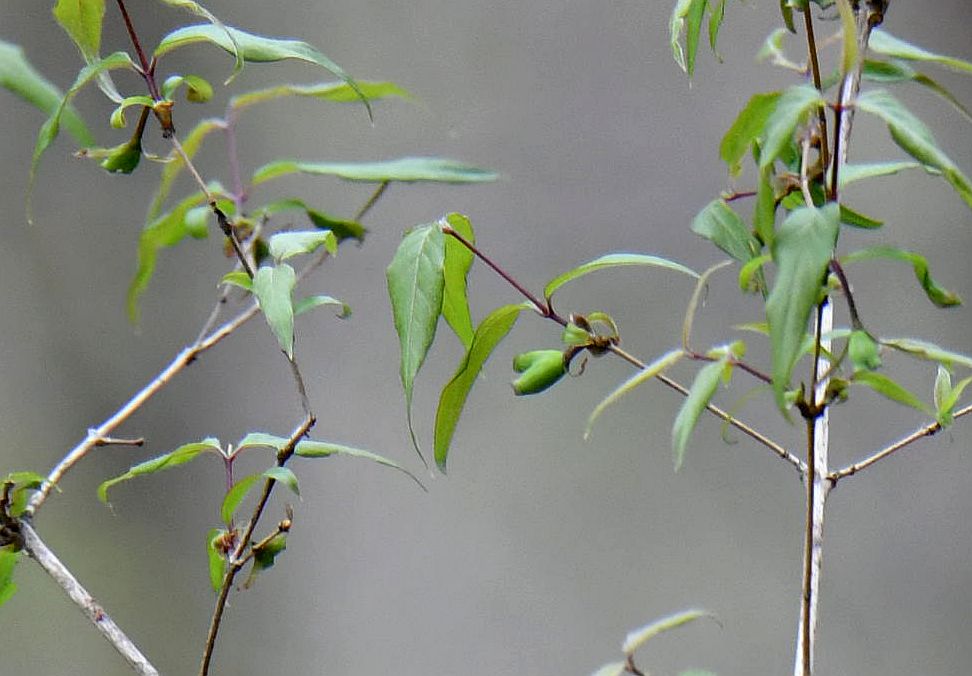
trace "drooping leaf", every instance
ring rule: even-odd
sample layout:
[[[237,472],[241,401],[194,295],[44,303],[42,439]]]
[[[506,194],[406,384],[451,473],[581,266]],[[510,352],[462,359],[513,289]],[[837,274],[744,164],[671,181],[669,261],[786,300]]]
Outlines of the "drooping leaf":
[[[840,204],[840,223],[863,229],[875,229],[883,226],[884,222],[865,215],[851,208],[844,204]]]
[[[290,231],[277,233],[272,236],[269,243],[269,254],[278,262],[299,255],[312,253],[322,246],[333,256],[337,251],[338,243],[336,236],[328,230],[315,230],[313,231]]]
[[[961,304],[961,299],[958,295],[939,286],[932,277],[927,259],[919,254],[889,246],[875,246],[867,249],[856,251],[841,257],[842,261],[847,263],[865,260],[882,259],[888,259],[904,261],[912,265],[915,275],[928,297],[936,306],[944,308]]]
[[[696,620],[706,617],[715,619],[715,615],[705,610],[691,609],[659,619],[629,633],[624,642],[622,649],[625,656],[631,656],[649,640],[662,633],[682,626]]]
[[[392,82],[381,82],[357,80],[358,92],[346,82],[328,82],[311,85],[301,85],[285,84],[245,93],[232,98],[229,105],[232,110],[239,111],[252,105],[290,96],[309,98],[342,103],[359,101],[361,95],[372,101],[393,97],[398,97],[408,100],[413,98],[409,92]]]
[[[822,96],[816,88],[808,84],[804,84],[791,87],[783,92],[765,123],[765,140],[760,153],[760,168],[770,167],[776,159],[780,157],[787,145],[792,142],[797,126],[807,119],[809,114],[824,104]]]
[[[857,181],[891,175],[910,169],[920,168],[924,165],[915,162],[907,161],[889,161],[885,162],[859,163],[855,164],[851,163],[841,166],[839,177],[840,188]]]
[[[879,394],[891,400],[922,412],[934,417],[936,413],[929,406],[901,385],[886,375],[876,372],[863,370],[855,373],[852,382],[867,386]]]
[[[911,61],[934,63],[964,73],[972,73],[972,62],[931,52],[894,36],[882,28],[878,28],[871,32],[868,46],[871,51],[888,56]]]
[[[302,200],[290,197],[274,201],[264,205],[253,212],[254,218],[269,218],[284,212],[297,210],[305,212],[311,223],[316,227],[323,230],[330,230],[340,243],[347,239],[354,239],[361,242],[367,232],[365,228],[355,221],[345,220],[310,207]]]
[[[177,75],[171,76],[164,81],[160,88],[163,98],[171,100],[179,87],[185,86],[186,90],[185,97],[187,101],[194,103],[205,103],[212,99],[214,92],[211,84],[201,76],[191,75]]]
[[[212,528],[207,535],[207,554],[209,575],[211,586],[214,592],[218,592],[223,582],[228,566],[226,556],[220,549],[220,543],[227,533],[226,529],[216,528]]]
[[[708,0],[679,0],[676,4],[670,19],[670,40],[674,58],[677,64],[691,77],[693,76],[702,23]],[[682,48],[681,36],[684,29],[685,35],[685,49]]]
[[[207,9],[193,0],[158,0],[168,6],[186,11],[191,14],[204,18],[215,28],[225,33],[229,48],[219,45],[234,56],[234,70],[224,84],[229,84],[244,67],[244,56],[237,41],[235,34],[230,32],[224,24],[213,14]]]
[[[771,254],[765,254],[753,258],[740,268],[738,280],[740,290],[747,292],[758,290],[763,287],[764,281],[755,281],[763,279],[762,269],[766,264],[772,260]]]
[[[105,11],[104,0],[58,0],[52,11],[58,23],[68,34],[88,63],[97,59],[100,49],[103,19]]]
[[[282,484],[288,488],[296,495],[300,497],[299,487],[297,478],[293,472],[288,467],[280,466],[275,466],[263,472],[262,475],[264,478],[271,479]]]
[[[972,369],[972,357],[956,352],[948,350],[930,342],[908,338],[882,338],[878,341],[883,345],[908,354],[914,357],[939,363],[947,367],[959,365]]]
[[[780,0],[780,7],[781,15],[787,30],[792,33],[796,33],[796,29],[793,17],[793,8],[788,0]]]
[[[681,272],[697,279],[699,274],[684,265],[667,259],[651,255],[628,253],[614,253],[602,256],[579,266],[554,278],[545,286],[544,296],[549,300],[556,291],[567,283],[597,270],[616,267],[637,266],[659,267]]]
[[[897,83],[910,81],[925,87],[946,101],[968,121],[972,122],[972,112],[949,90],[939,82],[926,74],[915,70],[903,62],[895,60],[890,62],[867,60],[863,63],[862,78],[872,82],[891,83]]]
[[[399,339],[401,352],[400,375],[405,395],[408,424],[415,448],[419,451],[411,423],[411,403],[414,380],[434,339],[439,317],[442,309],[444,290],[445,235],[437,225],[431,224],[416,228],[405,236],[386,272],[387,282],[395,326]]]
[[[125,116],[125,110],[130,107],[134,106],[151,108],[155,103],[151,97],[143,95],[136,95],[124,98],[111,113],[109,120],[111,126],[116,129],[121,129],[127,126],[127,120]]]
[[[133,466],[125,473],[101,483],[98,489],[98,496],[101,501],[107,503],[107,490],[117,484],[134,478],[173,468],[191,461],[203,453],[221,453],[221,449],[218,439],[208,438],[199,442],[186,444],[168,453]]]
[[[437,466],[444,474],[446,467],[448,454],[457,423],[464,407],[469,393],[484,365],[495,348],[509,332],[523,310],[533,308],[530,303],[503,306],[495,310],[482,320],[476,330],[467,352],[454,375],[442,390],[437,407],[434,430],[434,455]]]
[[[718,36],[725,17],[725,10],[726,0],[710,0],[710,8],[711,14],[708,26],[709,42],[711,50],[716,57],[721,63],[717,48]]]
[[[472,342],[474,331],[471,318],[467,294],[467,276],[473,261],[473,254],[469,249],[452,236],[446,236],[445,241],[444,278],[444,292],[442,308],[442,315],[467,350]],[[450,213],[444,219],[445,223],[468,242],[475,244],[475,235],[469,219],[462,214]]]
[[[293,268],[285,263],[274,266],[263,266],[258,269],[253,278],[252,290],[274,335],[277,339],[281,350],[291,359],[293,358],[294,336],[294,313],[292,293],[296,285],[296,274]]]
[[[296,455],[307,458],[324,458],[334,456],[348,456],[368,460],[404,473],[425,491],[425,487],[415,475],[399,464],[383,456],[370,451],[328,442],[304,440],[297,444],[295,451]]]
[[[53,114],[60,105],[62,97],[61,91],[36,70],[26,58],[22,48],[14,44],[0,40],[0,87],[9,91],[48,115]],[[61,122],[69,133],[83,146],[92,146],[96,141],[73,106],[66,105],[61,114]]]
[[[0,608],[17,592],[17,585],[13,581],[13,575],[16,565],[19,560],[21,555],[21,551],[14,551],[11,546],[0,547]]]
[[[496,173],[470,165],[448,159],[432,157],[406,157],[398,159],[376,162],[304,162],[287,160],[273,162],[257,169],[254,173],[251,183],[258,185],[267,181],[296,173],[334,176],[345,180],[378,183],[397,182],[477,183],[494,181],[498,177]]]
[[[262,476],[259,474],[253,474],[237,480],[226,494],[222,503],[220,513],[222,521],[228,525],[232,522],[237,509],[251,489]]]
[[[697,374],[690,389],[689,393],[684,400],[672,427],[673,457],[675,470],[678,471],[683,463],[688,442],[702,412],[714,396],[720,382],[732,368],[726,357],[704,366]]]
[[[709,240],[722,250],[738,261],[746,264],[760,249],[760,244],[752,235],[749,228],[730,206],[723,199],[716,199],[711,202],[696,215],[691,226],[692,231]]]
[[[972,208],[972,183],[969,179],[937,144],[930,130],[895,98],[885,91],[877,90],[863,93],[858,97],[857,108],[878,116],[886,122],[892,137],[899,146],[918,161],[940,171],[944,177],[967,204]]]
[[[839,228],[839,209],[834,202],[821,208],[805,207],[792,211],[780,226],[773,244],[773,257],[777,267],[776,279],[766,303],[766,314],[769,325],[772,350],[773,381],[778,407],[784,409],[784,397],[794,365],[799,356],[811,312],[814,307],[832,255]]]
[[[294,315],[298,316],[318,307],[325,306],[336,306],[342,308],[337,316],[344,319],[350,316],[352,311],[349,305],[339,300],[327,295],[313,295],[304,298],[294,304]]]
[[[589,416],[584,433],[585,440],[589,439],[596,419],[610,406],[617,402],[624,396],[673,365],[686,355],[682,349],[668,351],[643,369],[637,372],[614,390],[597,405]]]
[[[708,268],[698,279],[694,290],[686,309],[683,321],[682,334],[682,347],[687,352],[691,351],[689,345],[696,312],[698,306],[707,287],[709,277],[719,270],[731,264],[730,260],[725,260]]]
[[[741,162],[754,142],[763,136],[766,123],[776,106],[780,97],[780,91],[753,95],[724,136],[720,145],[720,158],[728,165],[730,176],[738,176],[741,170]]]

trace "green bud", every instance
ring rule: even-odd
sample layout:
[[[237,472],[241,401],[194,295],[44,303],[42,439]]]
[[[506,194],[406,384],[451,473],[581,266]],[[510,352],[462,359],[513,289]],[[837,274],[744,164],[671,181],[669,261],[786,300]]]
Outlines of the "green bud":
[[[513,366],[515,372],[522,374],[512,384],[515,394],[520,395],[536,394],[544,391],[560,380],[567,372],[564,355],[561,351],[549,349],[531,351],[517,355],[514,359]]]
[[[875,340],[864,330],[854,330],[849,337],[848,351],[855,373],[862,370],[873,371],[880,367],[882,362],[879,355],[879,347]]]
[[[120,173],[129,174],[133,172],[138,165],[142,154],[142,149],[139,141],[129,141],[110,149],[106,157],[101,163],[102,168],[113,173]]]

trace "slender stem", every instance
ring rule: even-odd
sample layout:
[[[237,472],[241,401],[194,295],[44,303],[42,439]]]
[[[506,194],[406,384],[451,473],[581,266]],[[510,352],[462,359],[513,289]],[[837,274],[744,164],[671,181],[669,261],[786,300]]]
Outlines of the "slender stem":
[[[383,181],[354,216],[353,219],[356,223],[364,218],[364,217],[380,199],[384,194],[390,184],[388,181]]]
[[[153,70],[153,64],[147,59],[125,5],[124,0],[116,0],[127,31],[138,58],[141,70],[141,74],[146,84],[153,99],[157,101],[162,99],[155,80]]]
[[[822,84],[812,17],[809,2],[803,12],[806,31],[809,57],[813,82],[816,89],[822,92]],[[828,133],[826,111],[821,107],[818,111],[818,122],[820,130],[820,150],[821,164],[825,168],[829,165],[828,148],[829,137]]]
[[[853,475],[921,439],[935,435],[942,427],[940,423],[934,422],[923,427],[884,448],[861,461],[852,464],[844,468],[829,474],[827,478],[835,485],[840,479]],[[972,413],[972,404],[957,411],[953,414],[953,419],[956,420]]]
[[[863,327],[852,291],[844,270],[835,256],[830,263],[830,269],[837,277],[841,285],[848,308],[852,326],[856,330],[861,330]]]
[[[224,119],[225,123],[223,129],[226,142],[227,159],[233,188],[233,198],[237,213],[242,213],[244,204],[246,200],[246,191],[243,182],[238,150],[238,136],[236,132],[236,125],[237,117],[235,112],[230,108],[228,103],[226,115]]]

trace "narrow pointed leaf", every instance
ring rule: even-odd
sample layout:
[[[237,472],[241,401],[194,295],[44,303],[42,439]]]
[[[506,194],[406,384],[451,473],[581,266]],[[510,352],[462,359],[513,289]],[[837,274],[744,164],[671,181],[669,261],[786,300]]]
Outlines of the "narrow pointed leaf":
[[[858,46],[858,39],[856,27],[856,18],[849,0],[836,0],[842,31],[842,55],[840,69],[841,78],[845,76],[856,68],[859,53]]]
[[[218,440],[209,437],[200,442],[192,443],[181,446],[173,451],[131,467],[127,472],[104,482],[98,488],[98,496],[101,501],[107,503],[107,490],[117,484],[134,478],[173,468],[191,461],[203,453],[221,453]]]
[[[610,406],[641,385],[664,371],[676,363],[686,355],[682,349],[668,351],[643,369],[637,372],[613,391],[598,404],[589,416],[584,433],[585,440],[590,438],[594,423],[601,414]]]
[[[712,51],[720,62],[721,62],[717,49],[718,36],[725,17],[725,10],[726,0],[711,0],[711,14],[708,26],[709,44]]]
[[[257,299],[268,323],[282,350],[289,358],[293,359],[294,333],[294,312],[292,294],[296,284],[296,272],[286,262],[275,266],[264,266],[258,269],[253,279],[252,292]]]
[[[703,292],[706,290],[709,277],[719,270],[732,263],[728,259],[709,267],[698,279],[694,290],[686,309],[683,321],[682,334],[682,347],[687,352],[691,351],[689,345],[696,312],[699,303],[702,297]]]
[[[256,104],[286,97],[298,97],[319,99],[325,101],[345,103],[359,101],[361,95],[372,101],[393,97],[398,97],[408,100],[413,98],[409,92],[392,82],[380,82],[357,80],[358,92],[346,82],[328,82],[312,85],[299,85],[285,84],[245,93],[234,97],[230,103],[230,108],[237,111]]]
[[[436,413],[434,433],[434,455],[436,463],[441,471],[445,472],[448,454],[457,423],[464,407],[469,393],[484,365],[495,348],[509,332],[523,310],[532,308],[531,304],[506,305],[493,311],[478,326],[466,354],[454,375],[442,390]]]
[[[697,279],[699,274],[684,265],[667,259],[651,255],[628,253],[614,253],[605,255],[581,265],[551,280],[545,287],[544,295],[548,300],[561,287],[567,283],[595,271],[608,268],[632,266],[641,266],[658,267],[681,272]]]
[[[853,378],[853,383],[864,385],[872,389],[879,394],[891,400],[922,412],[934,417],[935,413],[930,406],[923,402],[915,395],[886,375],[871,371],[858,371]]]
[[[494,181],[498,177],[496,173],[470,165],[448,159],[432,157],[406,157],[398,159],[376,162],[304,162],[287,160],[274,162],[263,166],[254,173],[252,183],[257,185],[273,179],[297,173],[334,176],[345,180],[376,183],[397,182],[477,183]]]
[[[767,168],[781,155],[788,144],[792,141],[798,125],[805,121],[811,112],[823,105],[824,101],[819,91],[810,84],[792,86],[782,94],[765,124],[765,139],[760,156],[760,168]]]
[[[863,229],[876,229],[883,226],[884,222],[865,215],[851,208],[844,204],[840,204],[840,223]]]
[[[873,114],[886,121],[892,137],[899,146],[918,161],[940,171],[945,179],[968,205],[972,208],[972,183],[969,179],[937,144],[929,129],[896,99],[885,91],[868,91],[858,97],[857,108]]]
[[[246,448],[266,446],[272,448],[278,452],[289,442],[288,438],[278,436],[260,432],[253,432],[247,434],[236,446],[237,452]]]
[[[754,142],[763,136],[767,120],[775,109],[780,96],[780,91],[753,95],[749,100],[721,141],[720,148],[720,157],[728,165],[730,176],[738,176],[741,170],[741,162]]]
[[[171,7],[184,10],[192,14],[206,19],[216,29],[225,33],[228,46],[219,45],[234,56],[235,63],[233,72],[224,84],[229,84],[244,67],[244,55],[234,34],[214,15],[207,9],[193,0],[158,0],[164,4]]]
[[[849,263],[864,260],[870,260],[883,258],[908,262],[912,265],[915,275],[928,297],[936,306],[944,308],[960,305],[962,300],[958,295],[939,286],[932,277],[927,259],[919,254],[889,246],[879,246],[853,252],[841,257],[841,261]]]
[[[731,367],[726,358],[705,365],[696,375],[688,395],[683,402],[674,422],[672,430],[673,458],[675,470],[679,470],[683,463],[688,442],[702,412],[709,403],[717,390],[719,383]]]
[[[277,233],[272,236],[269,243],[269,253],[278,262],[299,255],[312,253],[322,246],[326,249],[329,254],[333,255],[337,252],[338,240],[329,230],[315,230],[313,231],[292,231]]]
[[[232,522],[237,509],[251,489],[262,476],[259,474],[252,474],[236,481],[230,490],[226,494],[223,500],[220,513],[222,521],[228,525]]]
[[[972,112],[949,90],[939,82],[926,74],[915,70],[903,62],[897,60],[890,62],[865,60],[862,77],[868,81],[886,83],[897,83],[909,81],[925,87],[946,101],[968,121],[972,122]]]
[[[717,199],[709,203],[693,220],[691,227],[692,231],[711,241],[723,251],[738,261],[746,264],[760,249],[760,244],[752,235],[749,228],[730,206],[723,199]]]
[[[693,76],[703,18],[707,4],[707,0],[679,0],[674,8],[670,21],[670,38],[671,46],[676,63],[691,77]],[[685,35],[685,46],[684,51],[681,44],[681,36],[684,29]]]
[[[52,11],[58,23],[68,34],[86,60],[90,62],[97,59],[100,49],[103,19],[105,11],[104,0],[58,0]]]
[[[452,236],[446,236],[445,241],[444,280],[444,293],[442,309],[442,315],[467,350],[472,342],[474,331],[471,318],[467,294],[467,276],[473,261],[473,255],[471,251]],[[467,241],[475,244],[475,235],[469,219],[461,214],[451,213],[444,218],[446,224]]]
[[[934,63],[964,73],[972,73],[972,62],[931,52],[894,36],[883,29],[876,29],[871,32],[868,46],[871,51],[888,56],[911,61]]]
[[[222,538],[226,535],[227,531],[220,528],[212,528],[207,535],[207,552],[209,575],[211,586],[214,592],[218,592],[222,584],[228,565],[226,557],[219,549],[218,545]]]
[[[843,165],[840,170],[839,178],[840,186],[843,187],[857,181],[896,174],[902,171],[924,167],[920,163],[908,161],[888,161],[881,162],[850,164]]]
[[[298,316],[316,308],[323,306],[336,306],[342,308],[337,317],[344,319],[350,316],[352,312],[349,305],[339,300],[327,295],[312,295],[304,298],[294,304],[294,315]]]
[[[943,404],[952,390],[951,372],[944,366],[938,363],[936,378],[934,385],[933,396],[933,402],[938,414],[938,419],[941,420],[943,413],[947,412]]]
[[[839,208],[832,202],[822,208],[804,207],[791,212],[781,225],[774,240],[773,257],[777,267],[777,275],[766,304],[766,314],[769,325],[773,358],[773,383],[778,406],[784,409],[784,397],[794,365],[800,354],[810,315],[815,304],[831,258],[839,229]]]
[[[391,468],[403,473],[413,480],[421,489],[426,490],[420,480],[411,472],[399,464],[383,456],[370,451],[333,443],[309,440],[303,440],[297,444],[295,454],[307,458],[324,458],[334,456],[345,456],[369,460],[383,466]]]
[[[26,58],[22,48],[14,44],[0,40],[0,87],[9,91],[48,115],[53,114],[60,105],[63,96],[60,90],[36,70]],[[68,104],[61,112],[61,122],[67,131],[83,146],[94,145],[95,139],[75,109]]]
[[[268,479],[272,479],[288,487],[296,496],[300,497],[298,481],[293,471],[286,467],[280,466],[275,466],[263,472],[262,476]]]
[[[966,388],[972,383],[972,376],[968,376],[957,383],[947,394],[942,400],[940,405],[936,405],[937,413],[936,418],[945,425],[950,424],[954,419],[952,414]]]
[[[628,633],[622,648],[624,654],[630,657],[649,640],[662,633],[679,627],[704,617],[715,618],[713,614],[704,610],[691,609],[669,616],[648,624],[643,627]]]
[[[935,344],[925,341],[908,338],[882,338],[878,341],[883,345],[908,354],[914,357],[943,364],[947,367],[958,365],[968,368],[972,368],[972,357],[960,353],[945,349]]]

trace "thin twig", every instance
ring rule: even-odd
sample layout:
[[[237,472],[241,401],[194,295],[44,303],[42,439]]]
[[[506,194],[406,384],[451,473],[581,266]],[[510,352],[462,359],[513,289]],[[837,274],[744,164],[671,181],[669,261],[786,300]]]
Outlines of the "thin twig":
[[[136,673],[146,676],[156,676],[160,673],[139,650],[131,639],[127,636],[89,592],[84,588],[51,550],[46,545],[27,520],[20,520],[20,529],[23,539],[23,550],[41,566],[97,628],[115,649],[129,664]]]
[[[809,57],[813,82],[816,89],[822,92],[822,83],[815,37],[809,3],[803,12],[806,31]],[[829,165],[828,150],[828,133],[826,111],[822,106],[818,111],[818,123],[820,131],[820,149],[821,165],[825,168]]]
[[[893,443],[861,461],[852,464],[844,468],[829,474],[827,477],[833,486],[841,479],[853,475],[921,439],[932,436],[939,432],[942,428],[941,423],[935,422],[922,427],[911,434]],[[954,413],[952,418],[956,420],[972,413],[972,404]]]

